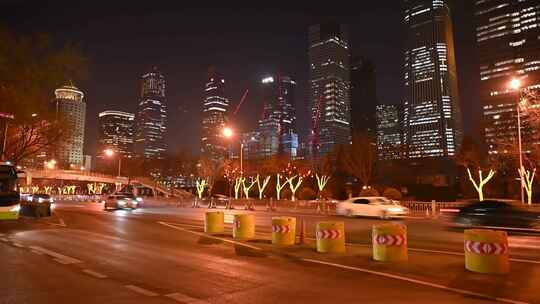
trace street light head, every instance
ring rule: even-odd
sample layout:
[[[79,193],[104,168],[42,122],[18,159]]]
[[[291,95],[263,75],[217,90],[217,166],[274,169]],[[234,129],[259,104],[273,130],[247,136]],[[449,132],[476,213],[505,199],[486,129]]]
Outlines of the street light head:
[[[520,80],[516,78],[513,78],[510,83],[510,88],[514,90],[517,90],[521,88],[521,84],[522,85]]]
[[[105,149],[104,152],[106,156],[111,157],[114,155],[114,151],[111,149]]]
[[[225,127],[223,130],[223,135],[227,138],[231,138],[233,135],[233,130],[229,127]]]

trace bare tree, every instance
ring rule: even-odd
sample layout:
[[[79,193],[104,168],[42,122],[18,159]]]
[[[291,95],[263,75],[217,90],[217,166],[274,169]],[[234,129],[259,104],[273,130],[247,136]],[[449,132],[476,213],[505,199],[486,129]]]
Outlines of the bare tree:
[[[366,132],[353,134],[352,140],[352,144],[345,147],[343,155],[339,160],[346,172],[354,176],[360,180],[364,186],[368,186],[373,176],[374,168],[377,156],[376,145]]]
[[[198,172],[199,176],[203,178],[207,182],[208,192],[211,195],[214,184],[217,179],[221,174],[223,167],[223,162],[221,161],[213,160],[209,158],[204,157],[200,159],[198,166]]]

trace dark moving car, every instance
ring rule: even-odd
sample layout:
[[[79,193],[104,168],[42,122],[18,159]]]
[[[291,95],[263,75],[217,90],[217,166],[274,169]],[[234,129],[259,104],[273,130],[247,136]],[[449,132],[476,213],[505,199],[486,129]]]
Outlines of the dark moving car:
[[[473,227],[482,226],[497,227],[520,228],[539,228],[540,220],[540,213],[531,211],[525,208],[513,205],[509,203],[497,200],[487,200],[483,201],[475,201],[459,209],[456,213],[453,219],[453,223],[457,226],[464,227]]]

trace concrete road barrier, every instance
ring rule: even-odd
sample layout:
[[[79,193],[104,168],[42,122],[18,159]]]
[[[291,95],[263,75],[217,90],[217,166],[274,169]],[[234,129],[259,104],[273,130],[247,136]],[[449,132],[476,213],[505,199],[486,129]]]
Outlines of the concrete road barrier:
[[[318,222],[316,228],[316,232],[317,252],[324,253],[343,253],[346,251],[345,247],[345,243],[344,222]]]
[[[295,244],[296,234],[296,218],[292,217],[272,217],[272,244],[276,246],[290,246]]]
[[[509,259],[507,233],[505,231],[501,231],[482,229],[469,229],[464,232],[465,265],[466,269],[474,272],[490,274],[504,274],[508,273],[510,268]]]
[[[373,225],[372,232],[373,255],[373,259],[377,261],[388,262],[408,261],[407,232],[407,228],[405,225],[394,223],[384,223]]]
[[[217,234],[225,232],[224,231],[224,213],[220,211],[215,211],[213,212],[206,212],[205,215],[204,229],[205,233],[213,234]]]
[[[251,239],[255,237],[255,218],[253,214],[235,214],[233,222],[233,238],[238,239]]]

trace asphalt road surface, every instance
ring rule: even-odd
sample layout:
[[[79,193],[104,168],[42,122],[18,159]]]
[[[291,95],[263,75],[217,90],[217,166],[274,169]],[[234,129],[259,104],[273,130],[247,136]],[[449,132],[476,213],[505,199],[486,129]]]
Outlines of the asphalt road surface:
[[[105,212],[98,203],[57,203],[53,217],[42,219],[22,219],[16,222],[0,222],[0,303],[256,303],[491,303],[495,302],[518,303],[540,303],[540,237],[536,235],[510,235],[511,273],[507,275],[483,275],[464,270],[463,231],[447,229],[441,221],[413,218],[400,220],[408,226],[409,262],[389,265],[371,260],[370,233],[372,225],[383,221],[358,218],[354,219],[284,211],[279,213],[255,212],[257,239],[246,242],[236,242],[230,236],[232,213],[245,211],[226,211],[226,232],[223,236],[207,237],[202,231],[205,209],[179,208],[171,207]],[[270,244],[271,217],[284,214],[293,215],[306,224],[306,244],[282,249],[275,248]],[[313,240],[315,222],[327,220],[345,221],[347,245],[347,254],[319,254],[315,252]]]

